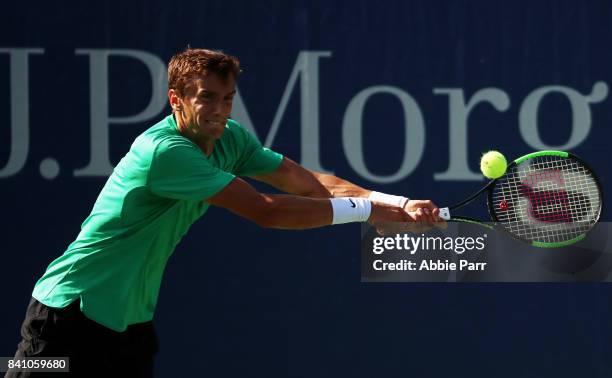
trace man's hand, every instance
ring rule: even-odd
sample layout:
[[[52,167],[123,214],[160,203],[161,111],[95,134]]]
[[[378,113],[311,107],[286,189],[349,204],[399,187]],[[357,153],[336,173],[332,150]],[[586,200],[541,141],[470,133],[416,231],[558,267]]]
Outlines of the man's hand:
[[[410,213],[414,212],[418,220],[428,224],[439,226],[445,226],[445,221],[439,217],[439,208],[430,200],[410,200],[405,204],[404,210]]]
[[[374,226],[379,234],[384,235],[394,234],[406,232],[417,233],[424,232],[434,227],[446,228],[446,222],[439,217],[439,210],[435,204],[429,200],[409,200],[403,209],[391,205],[375,202],[372,203],[372,211],[368,222]]]

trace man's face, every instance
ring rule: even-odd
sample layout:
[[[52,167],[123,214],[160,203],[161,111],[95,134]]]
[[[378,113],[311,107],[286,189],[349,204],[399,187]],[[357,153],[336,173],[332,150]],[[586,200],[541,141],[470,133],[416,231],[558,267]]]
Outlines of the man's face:
[[[179,98],[183,124],[187,127],[189,132],[195,139],[205,141],[213,141],[219,139],[222,135],[231,112],[233,98],[236,92],[235,87],[235,78],[231,75],[224,81],[217,74],[211,73],[206,73],[191,80],[184,90],[185,94]]]

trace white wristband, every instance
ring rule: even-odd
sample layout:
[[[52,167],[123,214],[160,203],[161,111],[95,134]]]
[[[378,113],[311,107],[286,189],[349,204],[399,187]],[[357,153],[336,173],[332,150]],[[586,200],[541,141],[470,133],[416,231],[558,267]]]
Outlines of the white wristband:
[[[353,222],[364,222],[368,220],[371,212],[371,201],[364,198],[342,197],[340,198],[331,198],[330,200],[333,211],[333,217],[332,224],[339,224]]]
[[[409,198],[400,196],[391,195],[379,192],[374,191],[373,190],[369,196],[369,199],[374,202],[379,202],[391,205],[394,205],[398,207],[403,208],[409,200]]]

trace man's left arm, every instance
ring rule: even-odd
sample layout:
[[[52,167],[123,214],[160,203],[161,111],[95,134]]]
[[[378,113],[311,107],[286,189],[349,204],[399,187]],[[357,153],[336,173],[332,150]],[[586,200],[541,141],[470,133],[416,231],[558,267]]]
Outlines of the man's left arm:
[[[356,197],[369,198],[373,192],[348,181],[335,176],[312,171],[301,166],[285,156],[279,167],[274,171],[264,175],[250,177],[265,183],[284,192],[296,195],[319,198],[344,197]],[[409,200],[405,202],[404,207],[407,211],[415,211],[422,215],[427,219],[433,222],[438,221],[438,215],[439,211],[436,205],[430,200]],[[372,200],[377,201],[376,197]]]
[[[312,171],[301,166],[285,156],[279,167],[274,171],[264,175],[250,177],[265,183],[286,193],[309,197],[320,198],[343,197],[362,197],[366,198],[370,195],[371,191],[332,175],[323,174]]]

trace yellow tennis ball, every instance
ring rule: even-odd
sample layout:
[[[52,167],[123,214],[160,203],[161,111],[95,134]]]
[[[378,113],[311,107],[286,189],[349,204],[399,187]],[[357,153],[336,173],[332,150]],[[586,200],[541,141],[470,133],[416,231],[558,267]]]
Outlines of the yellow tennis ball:
[[[507,163],[506,159],[503,154],[497,151],[489,151],[481,156],[480,167],[481,171],[485,177],[491,179],[495,179],[501,177],[506,171],[507,167]]]

